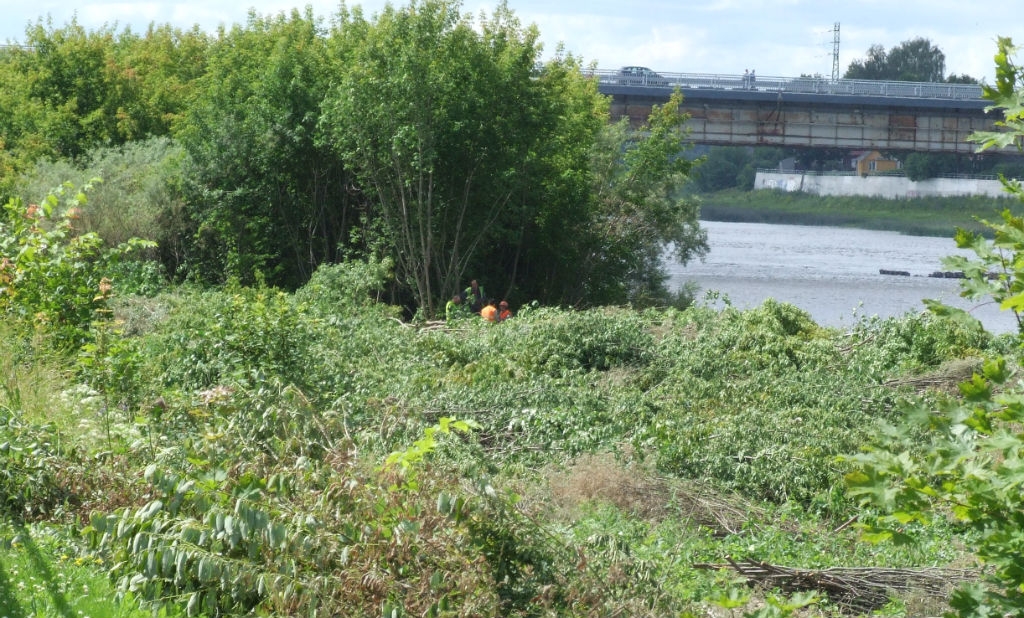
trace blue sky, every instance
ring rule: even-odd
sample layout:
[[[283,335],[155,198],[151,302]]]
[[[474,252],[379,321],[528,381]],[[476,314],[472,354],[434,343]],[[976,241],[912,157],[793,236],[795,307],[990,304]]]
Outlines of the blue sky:
[[[831,75],[835,23],[839,23],[839,63],[840,75],[853,60],[862,59],[871,45],[880,44],[887,50],[907,40],[923,36],[939,47],[946,55],[946,73],[964,73],[991,82],[996,37],[1007,36],[1024,45],[1024,22],[1011,8],[1011,0],[676,0],[508,0],[509,5],[524,23],[537,23],[545,46],[545,57],[552,55],[560,42],[568,51],[607,70],[624,65],[644,65],[663,72],[738,74],[749,68],[764,76]],[[168,23],[185,29],[195,24],[211,32],[221,25],[244,23],[250,8],[264,15],[310,6],[317,16],[329,20],[341,4],[336,0],[214,0],[134,1],[0,0],[0,41],[22,41],[26,24],[48,16],[59,26],[76,16],[81,25],[91,29],[107,24],[143,31],[150,22]],[[462,11],[474,14],[493,9],[494,1],[463,0]],[[381,9],[385,0],[347,1],[348,7],[360,5],[368,16]]]

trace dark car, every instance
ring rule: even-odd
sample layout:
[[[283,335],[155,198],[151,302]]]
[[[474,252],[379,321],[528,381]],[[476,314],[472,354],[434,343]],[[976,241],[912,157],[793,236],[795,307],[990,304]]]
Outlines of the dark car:
[[[669,80],[647,67],[635,66],[627,66],[621,68],[618,73],[616,79],[618,84],[625,85],[656,86],[669,86]]]

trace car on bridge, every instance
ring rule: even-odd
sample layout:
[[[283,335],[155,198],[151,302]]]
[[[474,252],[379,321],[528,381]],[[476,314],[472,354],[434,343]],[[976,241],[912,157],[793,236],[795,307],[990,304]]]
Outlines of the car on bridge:
[[[646,67],[638,66],[625,66],[620,69],[616,76],[616,83],[623,85],[658,86],[669,86],[669,80],[656,72]]]

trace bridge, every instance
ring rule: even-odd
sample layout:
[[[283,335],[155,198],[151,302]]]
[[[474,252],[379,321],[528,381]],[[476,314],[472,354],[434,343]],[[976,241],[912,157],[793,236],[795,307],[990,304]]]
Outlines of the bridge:
[[[691,117],[687,124],[692,141],[699,144],[889,150],[946,153],[973,153],[978,145],[965,139],[976,131],[994,131],[994,122],[1003,118],[998,111],[986,112],[989,101],[982,99],[982,87],[975,84],[896,82],[802,77],[798,78],[724,75],[597,70],[588,73],[597,79],[600,92],[612,96],[611,113],[613,121],[627,116],[636,127],[645,122],[653,105],[666,103],[677,86],[685,97],[681,110]],[[1018,152],[1013,147],[1000,152]]]

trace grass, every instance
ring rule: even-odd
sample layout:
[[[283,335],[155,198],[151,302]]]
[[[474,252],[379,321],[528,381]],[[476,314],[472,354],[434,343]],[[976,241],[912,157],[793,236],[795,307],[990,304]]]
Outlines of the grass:
[[[952,237],[958,227],[979,232],[990,231],[977,220],[998,220],[1003,209],[1009,209],[1017,214],[1024,210],[1017,201],[1001,198],[975,197],[925,198],[897,200],[877,198],[824,196],[764,190],[750,191],[729,190],[701,196],[701,216],[704,220],[830,226],[892,231],[910,235]]]
[[[118,602],[101,563],[96,563],[96,559],[80,555],[69,545],[67,532],[41,525],[26,526],[4,523],[0,527],[0,618],[142,618],[151,614],[139,610],[133,601]]]

